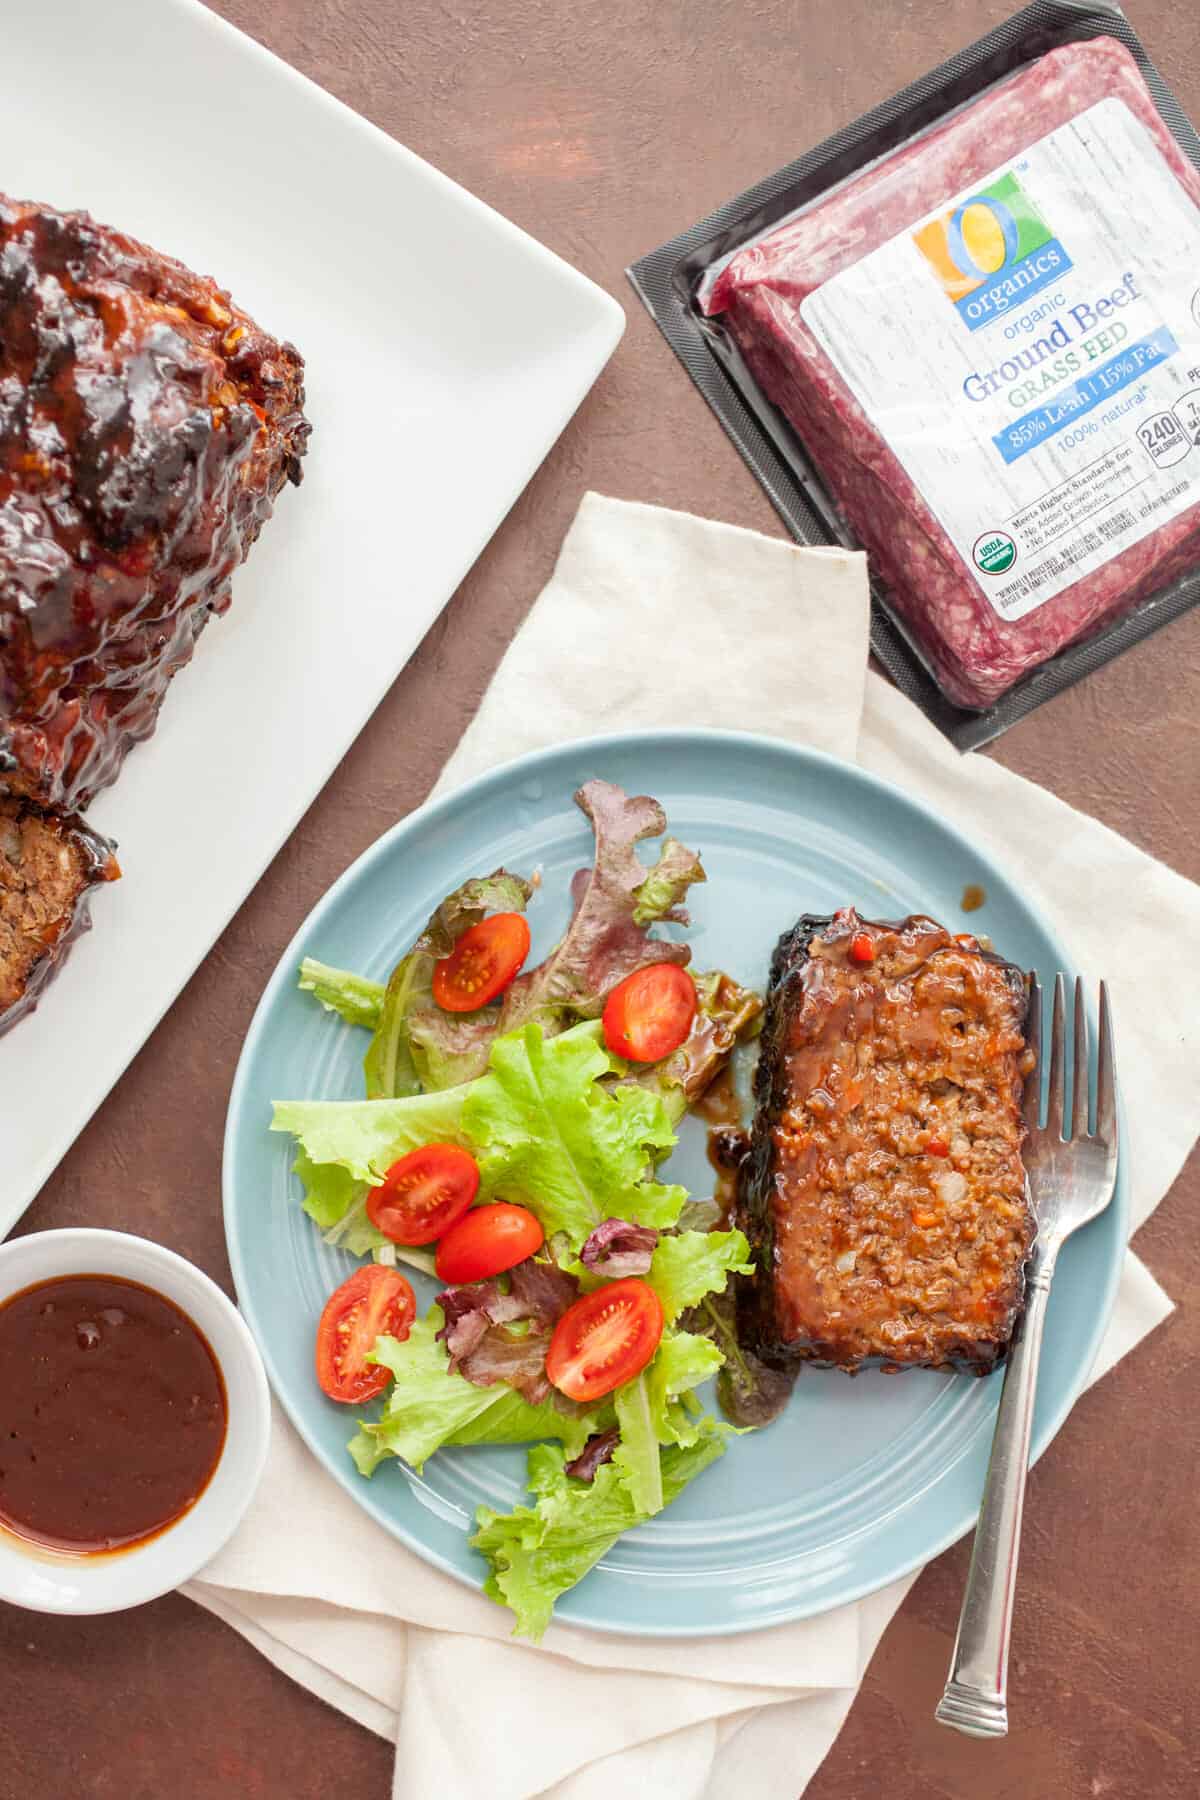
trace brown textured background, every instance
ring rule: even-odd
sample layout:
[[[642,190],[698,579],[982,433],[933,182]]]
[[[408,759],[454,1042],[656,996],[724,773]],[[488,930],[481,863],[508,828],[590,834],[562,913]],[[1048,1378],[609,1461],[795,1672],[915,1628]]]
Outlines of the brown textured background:
[[[178,1249],[230,1286],[218,1206],[224,1108],[243,1032],[275,958],[329,882],[383,830],[422,800],[540,585],[585,487],[782,532],[773,511],[625,284],[624,265],[916,76],[1013,10],[999,0],[543,0],[218,0],[231,20],[572,261],[621,299],[630,325],[613,363],[301,826],[29,1213],[23,1230],[83,1222],[137,1228]],[[1200,1161],[1196,1158],[1138,1240],[1138,1250],[1178,1302],[1179,1312],[1078,1407],[1031,1480],[1011,1683],[1012,1735],[982,1746],[933,1726],[931,1714],[945,1673],[968,1556],[962,1544],[925,1572],[887,1634],[840,1740],[807,1792],[816,1800],[1194,1800],[1200,1789],[1194,1674],[1200,1590],[1200,1413],[1194,1399],[1200,1344]],[[229,1629],[175,1596],[124,1618],[60,1621],[0,1608],[0,1800],[137,1800],[390,1795],[390,1748],[290,1683]],[[1200,759],[1194,722],[1200,690],[1200,610],[1016,726],[993,752],[1194,878],[1200,878]],[[1193,118],[1200,118],[1200,9],[1193,0],[1133,0],[1130,11],[1155,60]]]

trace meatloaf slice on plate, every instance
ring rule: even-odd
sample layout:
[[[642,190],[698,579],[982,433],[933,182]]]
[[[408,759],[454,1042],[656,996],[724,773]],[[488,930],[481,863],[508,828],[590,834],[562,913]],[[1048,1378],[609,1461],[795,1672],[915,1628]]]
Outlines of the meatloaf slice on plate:
[[[755,1079],[756,1117],[739,1193],[739,1218],[756,1251],[757,1274],[742,1296],[738,1322],[749,1347],[771,1360],[809,1360],[853,1371],[864,1366],[991,1369],[1004,1354],[1023,1305],[1025,1262],[1035,1234],[1021,1157],[1023,1084],[1034,1063],[1026,1038],[1028,984],[1023,972],[925,917],[875,924],[847,909],[830,918],[806,916],[779,941],[772,966],[761,1058]]]
[[[77,934],[89,924],[87,905],[91,887],[117,877],[120,872],[109,845],[77,820],[43,812],[25,800],[0,794],[0,1035],[34,1006],[38,994]]]

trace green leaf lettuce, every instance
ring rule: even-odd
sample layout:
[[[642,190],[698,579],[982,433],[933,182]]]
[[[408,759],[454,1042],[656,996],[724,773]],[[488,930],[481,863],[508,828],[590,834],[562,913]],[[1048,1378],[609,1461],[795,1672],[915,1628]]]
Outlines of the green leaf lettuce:
[[[431,992],[435,963],[449,955],[464,933],[491,912],[524,912],[531,893],[529,882],[500,868],[488,877],[470,880],[441,902],[408,954],[398,963],[388,982],[377,1029],[363,1061],[368,1098],[390,1098],[437,1090],[469,1080],[483,1071],[500,1016],[496,1007],[467,1014],[448,1014],[438,1007]]]
[[[679,1398],[713,1375],[722,1367],[722,1352],[706,1337],[667,1331],[651,1363],[639,1376],[616,1391],[614,1402],[621,1438],[612,1460],[623,1474],[637,1511],[648,1518],[661,1510],[665,1502],[660,1445],[692,1445],[713,1426],[711,1421],[678,1404]]]
[[[318,1203],[330,1217],[336,1194],[351,1202],[345,1181],[312,1172],[334,1164],[356,1183],[378,1182],[398,1156],[426,1142],[447,1141],[465,1144],[480,1162],[484,1198],[503,1197],[529,1206],[563,1255],[577,1253],[593,1228],[612,1215],[664,1229],[675,1222],[686,1199],[685,1189],[653,1180],[653,1164],[672,1147],[675,1138],[660,1097],[638,1087],[608,1087],[603,1079],[623,1067],[602,1048],[598,1023],[586,1022],[547,1042],[535,1024],[494,1043],[489,1072],[471,1083],[435,1094],[359,1102],[279,1102],[274,1109],[273,1129],[291,1132],[300,1142],[310,1194],[318,1189]]]
[[[673,1323],[684,1310],[697,1304],[709,1293],[724,1291],[729,1273],[752,1273],[748,1240],[740,1230],[707,1232],[685,1231],[663,1236],[655,1249],[646,1279],[658,1294],[667,1324]]]
[[[331,967],[311,958],[305,958],[301,965],[299,984],[302,991],[311,992],[325,1009],[339,1015],[348,1023],[375,1031],[382,1013],[385,993],[384,987],[350,972]]]
[[[549,1623],[556,1599],[576,1584],[603,1557],[624,1532],[644,1522],[647,1515],[639,1509],[620,1468],[613,1462],[601,1466],[590,1483],[579,1482],[564,1473],[565,1451],[544,1443],[529,1452],[529,1485],[537,1500],[504,1516],[484,1506],[477,1512],[477,1530],[470,1542],[491,1564],[484,1590],[499,1603],[509,1605],[515,1616],[515,1633],[539,1640]],[[725,1438],[711,1421],[694,1443],[685,1447],[671,1446],[661,1451],[661,1486],[664,1505],[669,1503],[725,1450]]]
[[[601,1411],[582,1413],[564,1402],[564,1411],[550,1403],[532,1407],[504,1383],[480,1388],[449,1368],[448,1351],[435,1337],[444,1322],[440,1307],[434,1305],[424,1319],[415,1322],[406,1341],[381,1336],[371,1358],[387,1367],[394,1377],[379,1419],[363,1421],[348,1448],[361,1473],[368,1475],[388,1456],[400,1457],[418,1473],[429,1456],[442,1446],[483,1443],[516,1444],[551,1438],[562,1440],[568,1458],[578,1455],[592,1431],[603,1428]]]

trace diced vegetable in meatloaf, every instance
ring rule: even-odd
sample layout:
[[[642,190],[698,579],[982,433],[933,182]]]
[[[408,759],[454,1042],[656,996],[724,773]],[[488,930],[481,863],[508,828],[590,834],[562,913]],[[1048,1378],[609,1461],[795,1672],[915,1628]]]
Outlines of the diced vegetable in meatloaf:
[[[891,924],[865,921],[849,908],[829,918],[805,917],[779,943],[771,971],[751,1153],[740,1176],[739,1215],[756,1251],[757,1274],[742,1296],[738,1324],[750,1349],[775,1360],[808,1360],[852,1370],[877,1362],[891,1368],[955,1366],[985,1373],[1003,1356],[1023,1305],[1025,1262],[1035,1234],[1021,1157],[1023,1084],[1034,1062],[1026,1040],[1028,984],[1022,971],[923,916]]]
[[[0,795],[0,1035],[32,1008],[41,989],[79,931],[87,927],[87,895],[95,884],[117,878],[119,869],[107,843],[76,820],[43,811],[16,797]]]

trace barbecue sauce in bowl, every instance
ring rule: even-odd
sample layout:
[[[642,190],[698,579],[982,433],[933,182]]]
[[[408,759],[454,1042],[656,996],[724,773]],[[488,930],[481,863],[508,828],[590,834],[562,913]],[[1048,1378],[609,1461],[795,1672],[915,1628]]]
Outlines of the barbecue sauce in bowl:
[[[135,1282],[102,1274],[78,1274],[42,1281],[0,1303],[0,1527],[43,1550],[72,1555],[95,1555],[134,1547],[176,1523],[200,1497],[216,1469],[226,1436],[227,1406],[224,1382],[213,1352],[200,1330],[172,1300]]]

